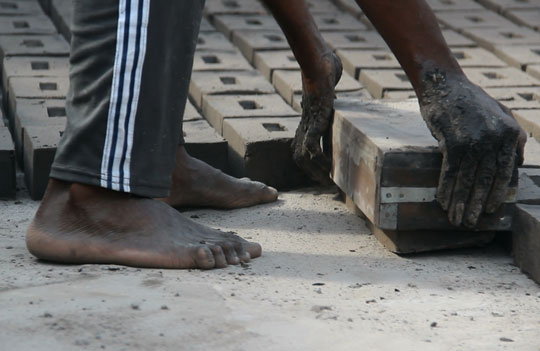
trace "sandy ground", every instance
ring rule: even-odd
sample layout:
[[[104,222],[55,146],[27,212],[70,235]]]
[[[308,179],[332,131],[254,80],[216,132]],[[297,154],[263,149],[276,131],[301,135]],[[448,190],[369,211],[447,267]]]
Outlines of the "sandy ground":
[[[195,210],[185,213],[201,223],[234,231],[263,245],[265,255],[247,265],[211,271],[184,271],[137,269],[118,266],[82,265],[59,265],[36,261],[25,249],[24,232],[39,203],[30,200],[22,190],[17,201],[0,201],[0,350],[17,350],[252,350],[540,350],[540,287],[519,272],[506,252],[496,245],[481,249],[474,249],[401,257],[387,252],[367,230],[362,219],[348,212],[343,203],[337,201],[332,190],[307,189],[282,194],[277,203],[236,211]]]

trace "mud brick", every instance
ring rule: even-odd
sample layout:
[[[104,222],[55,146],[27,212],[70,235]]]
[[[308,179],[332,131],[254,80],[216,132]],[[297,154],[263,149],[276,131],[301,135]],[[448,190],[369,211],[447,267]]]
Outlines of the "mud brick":
[[[335,114],[332,130],[333,152],[333,162],[332,177],[340,189],[353,200],[375,227],[385,231],[460,231],[466,228],[453,226],[448,220],[447,216],[435,199],[442,159],[437,142],[432,136],[420,115],[418,103],[413,100],[401,102],[362,102],[351,100],[337,100],[335,104]],[[516,196],[517,172],[508,194],[507,201],[494,215],[485,215],[480,218],[478,229],[482,231],[507,231],[511,229],[513,204]]]
[[[345,49],[343,50],[337,50],[337,54],[342,60],[344,70],[352,76],[358,79],[359,76],[362,69],[397,69],[402,68],[392,52],[385,50],[349,50]]]
[[[338,12],[330,13],[325,13],[313,14],[313,17],[317,26],[320,31],[359,31],[368,30],[367,26],[360,21],[356,18],[350,15],[344,13]]]
[[[241,54],[235,51],[231,52],[212,52],[196,51],[194,56],[193,71],[239,71],[252,70],[251,66]]]
[[[416,99],[416,95],[414,91],[415,90],[408,90],[404,91],[389,91],[385,92],[383,98],[386,99],[401,100]]]
[[[55,126],[65,126],[66,122],[65,100],[59,99],[17,99],[16,101],[13,133],[12,133],[16,148],[17,163],[24,167],[23,157],[24,151],[24,128],[32,126],[40,127]]]
[[[496,28],[513,27],[515,26],[511,21],[491,11],[461,11],[457,12],[440,12],[436,14],[439,21],[448,27],[459,32],[466,28]]]
[[[209,125],[207,121],[203,120],[196,120],[183,123],[183,128],[185,144],[185,149],[191,156],[201,160],[214,167],[221,170],[226,171],[227,167],[227,142]]]
[[[289,104],[293,104],[293,98],[295,94],[302,93],[302,80],[300,71],[284,71],[276,70],[273,75],[273,83],[279,93]],[[336,87],[336,92],[350,92],[362,89],[362,85],[345,71]]]
[[[2,122],[0,122],[0,199],[15,197],[16,189],[16,173],[15,148],[10,133],[7,127],[4,127]]]
[[[355,0],[335,0],[336,5],[342,10],[347,12],[356,17],[359,18],[363,16],[363,13],[361,9],[358,5]]]
[[[502,61],[490,52],[482,48],[452,48],[451,50],[461,67],[468,68],[487,68],[491,67],[496,68],[503,68],[507,66],[505,62]]]
[[[540,252],[540,205],[517,204],[514,219],[512,241],[512,254],[516,265],[524,272],[528,274],[531,279],[540,284],[540,255],[537,253]]]
[[[212,32],[216,31],[216,28],[204,17],[201,19],[200,30],[198,31],[203,32]]]
[[[427,0],[428,5],[429,4],[433,11],[466,11],[481,10],[485,10],[482,6],[472,0]]]
[[[230,15],[219,15],[214,17],[214,24],[218,30],[231,39],[234,32],[240,30],[270,30],[279,31],[279,27],[275,19],[270,15],[264,14],[266,15],[248,15],[244,16]]]
[[[56,29],[50,19],[44,15],[36,15],[32,16],[9,16],[0,17],[0,35],[12,35],[16,34],[20,35],[37,34],[52,34],[57,33]]]
[[[540,86],[540,81],[513,67],[508,67],[506,68],[464,68],[464,71],[468,78],[474,83],[484,88],[507,87],[521,87]]]
[[[0,16],[14,16],[35,15],[39,15],[44,13],[37,1],[27,1],[11,0],[0,2]]]
[[[2,86],[5,92],[8,88],[8,80],[13,77],[55,77],[62,76],[67,77],[69,74],[69,62],[68,58],[62,57],[16,57],[8,57],[4,59],[3,65]]]
[[[220,14],[239,14],[243,15],[252,14],[263,14],[267,13],[264,7],[259,1],[253,0],[209,0],[205,2],[204,14],[210,17]]]
[[[362,32],[325,32],[321,33],[324,39],[333,50],[344,49],[360,49],[364,50],[369,49],[387,49],[388,47],[382,38],[377,32],[371,31],[366,31]]]
[[[363,50],[370,49],[384,49],[388,50],[388,47],[382,38],[377,32],[371,31],[365,31],[363,32],[323,32],[322,35],[324,39],[333,50],[344,49],[359,49]],[[451,30],[442,30],[443,35],[450,47],[473,47],[477,46],[473,41]]]
[[[491,88],[485,89],[487,93],[511,110],[522,109],[540,109],[540,87],[525,87],[521,88]]]
[[[212,95],[204,99],[203,108],[203,115],[208,121],[219,133],[223,133],[223,126],[224,120],[231,119],[242,119],[256,117],[295,117],[299,114],[285,103],[279,95],[275,94],[267,95]]]
[[[540,4],[535,0],[478,0],[479,3],[490,9],[500,12],[506,12],[507,10],[518,9],[536,9],[540,8]]]
[[[198,51],[207,51],[218,52],[222,51],[229,52],[233,52],[237,50],[232,44],[222,33],[216,32],[201,32],[198,37],[196,49]]]
[[[184,122],[200,120],[202,119],[202,117],[192,103],[188,100],[185,107],[183,116],[183,120]]]
[[[73,0],[51,0],[51,7],[50,16],[58,30],[64,37],[69,42],[71,38],[71,27],[73,16]]]
[[[463,33],[477,42],[481,46],[491,51],[494,51],[495,47],[499,45],[540,45],[540,34],[528,28],[515,26],[516,27],[494,28],[470,28],[464,29]]]
[[[311,0],[306,0],[306,3],[311,14],[322,14],[335,13],[339,12],[339,10],[331,1]]]
[[[517,204],[540,205],[540,188],[539,184],[540,180],[540,168],[530,168],[524,167],[518,169],[519,177],[519,181],[517,199]]]
[[[529,27],[538,31],[540,28],[540,6],[538,9],[518,10],[511,10],[506,12],[506,16],[511,19],[518,24]]]
[[[248,177],[279,189],[284,189],[296,187],[307,184],[307,180],[302,171],[298,169],[292,158],[291,143],[300,120],[299,118],[249,118],[245,119],[226,119],[223,126],[223,134],[229,145],[228,157],[230,173],[237,177]]]
[[[212,72],[194,72],[191,79],[189,92],[197,107],[201,108],[204,100],[206,96],[211,95],[235,94],[238,95],[267,94],[276,93],[273,87],[258,71],[228,72],[222,72],[218,73]]]
[[[540,45],[525,45],[521,46],[504,45],[500,46],[496,46],[494,49],[494,53],[499,57],[510,65],[519,69],[526,70],[527,66],[533,64],[540,64]]]
[[[535,64],[537,65],[529,65],[527,68],[527,73],[535,78],[540,80],[540,64]]]
[[[37,127],[31,126],[24,129],[24,161],[25,181],[29,192],[32,199],[37,200],[42,198],[46,188],[49,179],[50,169],[53,162],[57,146],[64,131],[64,126],[57,126]]]
[[[379,70],[363,69],[360,74],[359,79],[361,83],[369,92],[374,98],[378,99],[383,98],[386,92],[395,91],[408,91],[412,90],[412,86],[407,76],[401,69],[397,70],[392,69],[390,70]]]
[[[338,50],[337,53],[342,60],[345,71],[357,78],[359,77],[362,69],[397,69],[402,68],[395,57],[390,51],[382,50]],[[470,48],[464,47],[462,48],[452,48],[452,52],[458,61],[461,67],[504,67],[507,65],[494,55],[486,50],[481,48]]]
[[[453,48],[454,47],[476,47],[477,45],[475,42],[464,36],[450,29],[443,29],[442,33],[449,47]]]
[[[240,50],[250,63],[253,63],[255,52],[260,51],[282,50],[289,49],[289,45],[285,36],[281,31],[254,31],[245,30],[233,32],[233,42]]]
[[[9,87],[8,98],[8,115],[11,120],[15,109],[16,99],[22,98],[37,99],[65,99],[67,94],[69,81],[67,77],[15,77],[10,79],[8,83]]]
[[[346,92],[340,92],[335,95],[339,99],[352,99],[362,101],[371,101],[372,97],[366,89],[362,88],[362,89],[356,91]],[[292,106],[295,111],[302,112],[302,93],[298,93],[293,96]]]
[[[277,51],[262,51],[255,53],[254,60],[254,65],[268,80],[272,81],[272,75],[275,70],[300,70],[300,67],[292,51],[288,50],[279,50]]]
[[[516,110],[512,111],[514,116],[520,125],[529,135],[533,137],[538,141],[540,140],[540,109],[529,109],[525,110]]]
[[[0,36],[0,63],[5,57],[14,56],[68,56],[70,52],[70,48],[67,42],[62,36],[57,34],[53,35],[22,35],[12,36],[8,35]]]

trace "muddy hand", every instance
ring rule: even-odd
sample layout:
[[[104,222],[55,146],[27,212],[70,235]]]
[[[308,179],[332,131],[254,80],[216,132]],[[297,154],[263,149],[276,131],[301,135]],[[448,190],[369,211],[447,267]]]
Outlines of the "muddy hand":
[[[434,71],[425,76],[425,89],[421,98],[421,112],[434,137],[438,140],[443,156],[443,160],[437,198],[443,209],[447,211],[450,222],[457,226],[463,225],[472,229],[476,226],[482,213],[494,213],[505,200],[508,188],[516,163],[522,162],[524,142],[523,133],[514,118],[480,88],[463,78],[453,79],[438,71]]]
[[[324,57],[325,67],[322,68],[322,72],[327,72],[321,75],[315,80],[310,80],[303,76],[303,97],[302,104],[303,108],[302,117],[292,144],[293,150],[293,158],[300,168],[307,173],[310,178],[322,184],[331,184],[329,176],[331,165],[331,160],[329,155],[325,154],[321,146],[321,140],[328,132],[330,127],[333,109],[333,103],[335,96],[334,89],[340,78],[342,73],[342,65],[340,60],[333,52]]]

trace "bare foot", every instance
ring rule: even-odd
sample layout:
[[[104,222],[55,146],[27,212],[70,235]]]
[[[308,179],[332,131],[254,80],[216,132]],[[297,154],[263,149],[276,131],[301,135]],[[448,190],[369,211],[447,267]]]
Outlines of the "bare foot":
[[[212,229],[191,221],[163,202],[154,199],[142,198],[93,186],[66,183],[61,181],[51,180],[44,198],[36,215],[28,230],[26,239],[28,250],[38,258],[54,262],[84,264],[89,263],[117,264],[138,267],[186,269],[191,268],[212,269],[247,261],[261,255],[261,248],[259,244],[248,242],[234,234]]]
[[[330,127],[333,108],[333,103],[335,96],[334,89],[341,77],[342,71],[342,65],[338,56],[333,53],[328,53],[323,59],[323,64],[321,64],[321,71],[319,75],[313,79],[307,77],[303,75],[303,96],[302,103],[303,109],[301,121],[292,144],[294,160],[303,171],[312,179],[322,184],[332,184],[329,175],[331,164],[331,160],[329,156],[325,154],[321,146],[321,140],[327,133]]]
[[[227,209],[241,208],[275,201],[278,197],[277,190],[262,183],[250,180],[246,178],[238,179],[225,174],[203,162],[188,155],[184,147],[180,146],[177,152],[170,196],[162,200],[173,207],[209,207]]]

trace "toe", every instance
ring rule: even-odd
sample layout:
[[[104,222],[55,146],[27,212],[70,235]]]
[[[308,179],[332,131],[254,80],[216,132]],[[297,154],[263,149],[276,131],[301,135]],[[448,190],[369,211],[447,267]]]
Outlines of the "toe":
[[[250,261],[251,257],[249,253],[250,252],[247,252],[245,247],[244,247],[243,243],[236,243],[235,246],[235,248],[237,255],[241,262],[246,263]]]
[[[213,245],[209,247],[212,252],[214,259],[216,268],[223,268],[227,266],[227,261],[224,253],[221,247],[217,245]]]
[[[250,256],[250,258],[256,258],[261,256],[262,252],[262,248],[260,244],[253,242],[247,242],[242,245]]]
[[[278,198],[278,193],[277,189],[274,188],[269,186],[265,186],[265,190],[263,198],[264,203],[265,202],[272,202],[277,200]]]
[[[216,267],[216,262],[213,254],[209,247],[205,245],[196,248],[194,251],[193,257],[196,267],[202,269],[211,269]]]
[[[236,251],[235,247],[236,246],[229,242],[225,242],[220,244],[221,248],[222,248],[226,258],[227,262],[230,264],[236,265],[240,263],[240,260]]]

